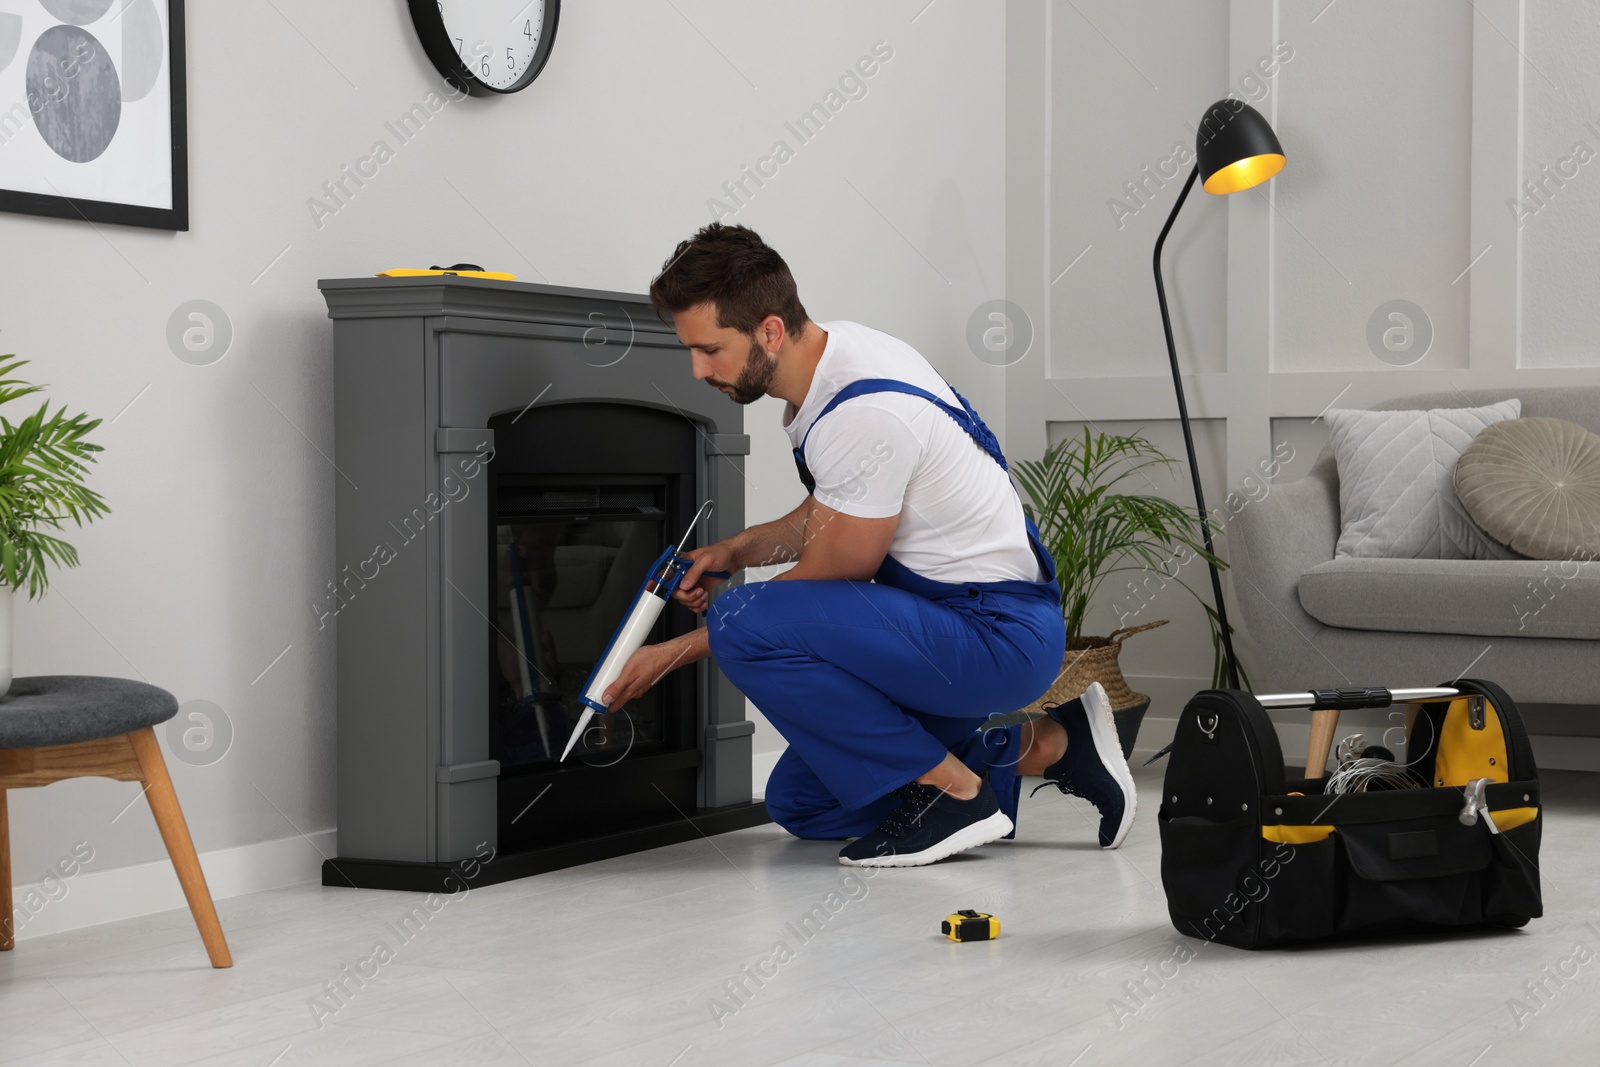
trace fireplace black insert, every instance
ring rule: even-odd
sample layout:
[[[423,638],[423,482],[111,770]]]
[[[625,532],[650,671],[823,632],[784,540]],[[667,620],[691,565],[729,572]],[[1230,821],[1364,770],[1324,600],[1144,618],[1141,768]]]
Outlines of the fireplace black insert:
[[[693,494],[699,442],[692,424],[673,413],[626,404],[593,402],[544,406],[491,418],[497,450],[490,465],[491,579],[498,611],[491,623],[490,755],[499,762],[499,833],[502,847],[516,849],[569,842],[655,823],[695,807],[697,672],[683,669],[668,675],[649,693],[614,715],[594,718],[565,764],[557,763],[582,712],[578,698],[652,562],[681,535],[697,505]],[[691,612],[671,603],[657,622],[652,642],[687,632],[695,625]]]

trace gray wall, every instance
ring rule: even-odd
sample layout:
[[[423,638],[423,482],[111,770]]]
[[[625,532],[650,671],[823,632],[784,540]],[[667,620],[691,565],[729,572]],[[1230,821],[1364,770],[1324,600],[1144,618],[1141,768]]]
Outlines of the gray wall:
[[[1005,10],[999,5],[911,0],[748,4],[729,0],[593,0],[567,3],[552,62],[534,87],[516,97],[447,102],[403,145],[385,125],[444,87],[416,44],[404,3],[189,4],[192,231],[177,235],[0,214],[0,349],[32,359],[27,376],[48,383],[52,400],[106,419],[95,438],[107,448],[92,480],[114,509],[108,520],[71,534],[83,566],[59,575],[47,599],[18,605],[17,672],[134,676],[223,709],[236,735],[225,758],[201,768],[170,760],[198,847],[206,851],[328,830],[333,824],[334,649],[309,606],[334,576],[331,333],[314,280],[468,259],[539,282],[641,292],[676,242],[712,217],[706,202],[784,139],[795,153],[734,218],[760,230],[788,258],[815,319],[852,318],[896,333],[921,349],[981,405],[1001,381],[965,349],[967,314],[1004,287]],[[13,795],[12,826],[17,881],[34,881],[79,839],[94,844],[96,871],[162,858],[161,844],[142,806],[112,823],[134,794],[127,784],[85,779]],[[800,499],[775,401],[747,412],[756,447],[748,469],[750,519],[775,517]],[[180,362],[166,343],[168,315],[191,299],[215,301],[233,324],[232,349],[209,367]],[[881,39],[894,56],[803,146],[784,126],[814,105]],[[318,226],[307,202],[384,139],[395,156]],[[757,751],[781,745],[764,722]]]
[[[1278,480],[1301,476],[1327,437],[1317,417],[1329,404],[1358,408],[1385,398],[1456,388],[1567,384],[1600,380],[1595,233],[1600,219],[1600,163],[1579,163],[1519,220],[1510,203],[1523,182],[1575,155],[1575,141],[1600,152],[1600,127],[1586,127],[1600,79],[1592,59],[1600,39],[1579,0],[1381,3],[1377,0],[1149,0],[1135,5],[1096,0],[1041,4],[1018,0],[1008,5],[1008,294],[1035,321],[1039,351],[1007,370],[1008,450],[1030,456],[1088,421],[1109,432],[1142,429],[1173,456],[1183,453],[1149,265],[1151,250],[1184,176],[1157,185],[1144,177],[1185,144],[1206,105],[1232,91],[1266,114],[1283,142],[1289,165],[1266,187],[1223,199],[1194,191],[1167,244],[1166,275],[1208,504],[1218,506],[1230,492],[1261,491],[1260,463],[1294,450]],[[1201,608],[1171,585],[1129,622],[1168,617],[1173,623],[1127,644],[1122,663],[1134,686],[1157,697],[1141,747],[1160,746],[1182,701],[1209,677],[1211,651]],[[1368,321],[1382,304],[1399,298],[1419,306],[1432,326],[1432,348],[1380,355],[1367,342]],[[1192,502],[1186,468],[1155,490]],[[1093,633],[1118,625],[1109,595],[1091,620]],[[1129,181],[1144,183],[1140,201],[1127,195]],[[1197,590],[1208,584],[1203,570],[1187,577]]]
[[[54,400],[105,418],[96,480],[114,515],[70,537],[84,557],[44,601],[18,604],[17,670],[137,676],[225,710],[236,738],[221,762],[173,770],[202,851],[331,828],[333,651],[307,605],[333,575],[330,333],[313,280],[464,258],[558,284],[641,291],[675,242],[711,216],[706,201],[763,155],[879,39],[895,56],[733,216],[758,228],[790,259],[814,317],[859,319],[907,338],[982,407],[1015,456],[1035,455],[1076,422],[1143,428],[1170,450],[1177,442],[1148,270],[1149,249],[1178,185],[1170,180],[1136,205],[1122,187],[1169,158],[1208,102],[1235,87],[1275,122],[1291,164],[1262,194],[1194,199],[1169,244],[1169,278],[1210,497],[1218,501],[1281,442],[1315,448],[1320,409],[1452,386],[1595,380],[1597,181],[1585,164],[1518,220],[1507,204],[1524,182],[1600,138],[1587,126],[1595,40],[1580,3],[1479,0],[1471,19],[1449,0],[1277,4],[1268,0],[1112,0],[754,4],[722,0],[608,0],[569,4],[551,65],[535,87],[515,98],[448,102],[403,146],[384,125],[440,89],[399,4],[336,5],[283,0],[275,5],[189,5],[193,231],[175,235],[0,214],[0,350],[20,353]],[[16,878],[30,882],[78,839],[94,843],[97,870],[160,858],[162,846],[142,811],[112,823],[130,797],[123,784],[78,780],[12,798]],[[1198,686],[1210,661],[1199,609],[1181,593],[1148,608],[1175,621],[1127,647],[1132,680],[1170,705]],[[751,408],[750,518],[770,518],[798,498],[774,401]],[[1421,304],[1437,331],[1428,356],[1406,368],[1378,361],[1363,338],[1371,310],[1394,297]],[[980,302],[1005,296],[1021,306],[1036,332],[1032,348],[1010,367],[985,366],[966,348],[966,322]],[[193,298],[220,304],[235,330],[227,356],[205,368],[178,361],[165,340],[169,315]],[[382,138],[395,157],[318,227],[307,202]],[[1240,81],[1281,40],[1295,53],[1270,79]],[[756,748],[770,759],[782,744],[764,723]]]

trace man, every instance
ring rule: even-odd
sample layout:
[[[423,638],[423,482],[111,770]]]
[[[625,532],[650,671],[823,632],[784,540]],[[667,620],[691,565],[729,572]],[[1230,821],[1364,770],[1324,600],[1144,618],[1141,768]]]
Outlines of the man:
[[[711,224],[680,245],[649,289],[652,304],[690,350],[694,375],[744,405],[770,394],[787,402],[784,420],[808,495],[792,513],[696,551],[676,597],[697,612],[709,611],[707,626],[636,652],[603,700],[613,712],[648,689],[666,672],[709,655],[790,742],[767,783],[766,805],[775,821],[802,838],[858,838],[840,852],[841,864],[865,866],[919,866],[1013,834],[1022,774],[1035,774],[1097,805],[1102,847],[1119,846],[1133,820],[1135,792],[1101,687],[1027,724],[979,732],[986,718],[1024,707],[1050,686],[1059,670],[1066,638],[1053,565],[1011,484],[997,442],[971,409],[915,350],[896,338],[852,322],[811,323],[784,260],[746,227]],[[710,604],[705,573],[789,562],[795,565],[772,580],[732,588]]]

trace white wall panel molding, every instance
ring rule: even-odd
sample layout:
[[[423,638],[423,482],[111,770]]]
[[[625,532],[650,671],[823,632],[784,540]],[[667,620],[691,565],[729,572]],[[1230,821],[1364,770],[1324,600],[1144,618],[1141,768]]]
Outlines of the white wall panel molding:
[[[1469,345],[1470,365],[1475,374],[1507,374],[1520,365],[1520,303],[1522,248],[1522,231],[1507,204],[1521,185],[1523,83],[1522,44],[1523,0],[1483,0],[1478,3],[1473,42],[1471,250],[1477,259],[1464,283],[1471,297]]]
[[[1037,314],[1040,354],[1007,369],[1008,448],[1017,459],[1041,454],[1048,424],[1149,427],[1152,438],[1169,439],[1176,413],[1150,272],[1150,251],[1181,179],[1149,187],[1148,201],[1119,230],[1101,217],[1114,175],[1137,176],[1169,146],[1168,110],[1182,119],[1237,87],[1235,76],[1283,42],[1294,52],[1251,102],[1271,120],[1290,161],[1267,186],[1223,199],[1193,191],[1167,245],[1166,276],[1189,406],[1213,443],[1199,455],[1208,496],[1240,485],[1286,436],[1301,454],[1320,447],[1327,406],[1357,408],[1412,394],[1593,384],[1600,364],[1600,243],[1600,29],[1579,0],[1493,0],[1335,1],[1230,0],[1224,5],[1119,5],[1110,0],[1008,7],[1008,277],[1010,298]],[[1421,306],[1433,338],[1421,352],[1422,321],[1387,318],[1391,298]],[[1173,623],[1189,645],[1210,648],[1199,612]],[[1520,223],[1513,205],[1532,179],[1546,191]],[[1561,169],[1579,141],[1596,154]],[[1226,19],[1225,35],[1208,32],[1214,18]]]

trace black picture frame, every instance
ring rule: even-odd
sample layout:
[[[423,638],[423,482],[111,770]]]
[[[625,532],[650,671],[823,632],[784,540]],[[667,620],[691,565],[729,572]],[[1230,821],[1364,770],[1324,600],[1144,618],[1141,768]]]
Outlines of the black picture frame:
[[[157,0],[166,4],[168,33],[167,62],[170,96],[171,162],[172,207],[162,208],[45,194],[0,188],[0,211],[49,217],[177,231],[189,230],[185,25],[183,0]]]

